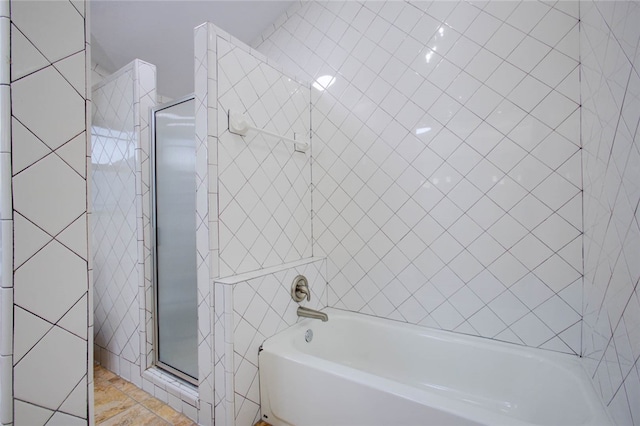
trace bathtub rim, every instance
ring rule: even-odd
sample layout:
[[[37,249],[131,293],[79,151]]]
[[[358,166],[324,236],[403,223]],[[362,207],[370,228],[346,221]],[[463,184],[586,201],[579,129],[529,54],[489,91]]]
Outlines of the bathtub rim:
[[[329,322],[335,317],[354,318],[361,321],[365,319],[389,328],[404,328],[415,331],[422,335],[427,335],[438,340],[444,340],[458,343],[473,342],[479,346],[499,347],[511,352],[532,352],[532,354],[524,353],[523,355],[529,358],[539,357],[552,359],[560,363],[565,362],[579,366],[581,371],[584,371],[580,363],[581,355],[571,354],[555,351],[550,349],[533,347],[476,335],[453,331],[440,329],[430,326],[413,324],[398,320],[379,317],[371,314],[355,312],[333,307],[326,307],[319,310],[328,314]],[[263,342],[263,350],[266,343],[275,341],[280,336],[299,328],[311,328],[315,325],[321,325],[321,320],[300,317],[296,323],[280,331]]]

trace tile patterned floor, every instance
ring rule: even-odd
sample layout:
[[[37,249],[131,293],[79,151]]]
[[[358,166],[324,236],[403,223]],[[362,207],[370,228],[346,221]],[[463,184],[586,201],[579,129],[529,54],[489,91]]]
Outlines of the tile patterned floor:
[[[95,424],[102,426],[117,426],[133,425],[166,426],[170,425],[179,426],[187,426],[196,425],[193,421],[131,383],[126,381],[100,366],[94,366]]]

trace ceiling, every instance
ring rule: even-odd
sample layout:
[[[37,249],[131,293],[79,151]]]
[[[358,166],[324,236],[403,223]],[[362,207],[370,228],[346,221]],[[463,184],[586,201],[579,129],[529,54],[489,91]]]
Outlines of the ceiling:
[[[240,0],[215,0],[203,1],[181,0],[153,0],[149,1],[93,0],[91,4],[91,41],[92,61],[113,72],[137,58],[156,65],[158,93],[173,98],[181,97],[193,92],[193,28],[206,21],[211,22],[248,44],[257,38],[265,29],[285,12],[295,2],[290,0],[262,0],[258,1]]]

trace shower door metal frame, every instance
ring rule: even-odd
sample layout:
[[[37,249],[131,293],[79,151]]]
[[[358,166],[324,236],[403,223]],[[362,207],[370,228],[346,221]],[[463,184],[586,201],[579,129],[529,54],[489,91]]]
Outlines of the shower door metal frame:
[[[150,135],[151,139],[150,148],[150,185],[151,219],[151,241],[152,247],[151,251],[152,263],[151,274],[152,272],[153,298],[153,313],[152,317],[154,322],[153,331],[153,349],[154,353],[153,360],[153,365],[197,387],[199,384],[198,379],[192,377],[164,363],[159,360],[159,335],[158,306],[159,302],[158,293],[158,266],[157,262],[158,258],[157,248],[157,218],[156,214],[157,210],[156,187],[156,132],[155,117],[156,113],[165,109],[193,100],[195,105],[195,94],[190,94],[178,99],[165,103],[157,105],[150,109]]]

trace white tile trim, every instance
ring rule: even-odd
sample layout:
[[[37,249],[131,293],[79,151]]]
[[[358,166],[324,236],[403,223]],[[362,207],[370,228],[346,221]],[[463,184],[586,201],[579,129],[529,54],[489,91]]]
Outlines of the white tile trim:
[[[283,270],[295,268],[307,264],[325,260],[325,257],[313,257],[286,263],[267,268],[236,275],[215,279],[215,283],[218,284],[232,285],[241,282],[250,280],[261,276],[270,275]]]

